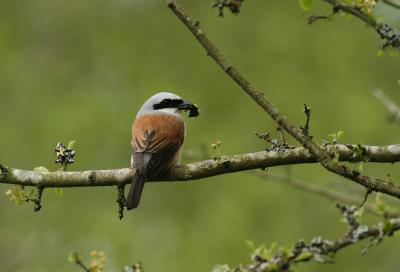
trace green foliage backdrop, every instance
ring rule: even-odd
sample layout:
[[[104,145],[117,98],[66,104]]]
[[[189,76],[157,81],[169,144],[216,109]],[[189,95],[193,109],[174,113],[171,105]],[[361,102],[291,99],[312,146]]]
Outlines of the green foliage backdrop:
[[[186,162],[197,160],[187,155],[201,153],[202,147],[218,139],[222,141],[221,154],[231,154],[261,150],[266,146],[252,134],[256,131],[275,131],[274,124],[206,55],[190,34],[172,14],[161,0],[71,1],[0,1],[0,161],[7,165],[28,169],[41,165],[55,170],[53,150],[56,143],[76,139],[77,161],[69,170],[117,168],[128,167],[130,159],[130,126],[140,105],[153,93],[163,90],[170,90],[198,104],[201,109],[201,118],[187,120]],[[309,239],[316,235],[334,238],[343,233],[345,228],[333,203],[297,190],[259,179],[248,173],[236,173],[194,182],[147,184],[140,208],[128,213],[122,221],[117,218],[116,188],[85,188],[65,189],[61,198],[52,189],[44,192],[42,210],[34,215],[29,205],[17,207],[7,199],[6,194],[0,193],[0,271],[75,271],[79,268],[67,261],[68,252],[75,250],[84,253],[96,248],[107,253],[107,271],[118,271],[126,264],[143,261],[146,271],[210,271],[215,264],[226,263],[233,265],[247,261],[249,250],[245,244],[246,240],[269,244],[273,242],[288,246],[300,238]],[[387,112],[369,92],[378,86],[399,102],[399,59],[375,55],[380,42],[375,33],[356,20],[339,16],[332,22],[319,22],[311,26],[306,25],[307,13],[301,10],[296,1],[246,1],[239,17],[228,14],[222,19],[218,17],[208,1],[183,1],[188,10],[199,20],[212,39],[232,62],[284,112],[294,121],[303,123],[302,107],[304,102],[312,107],[311,133],[318,141],[339,130],[345,130],[342,142],[384,145],[399,142],[400,126],[386,122]],[[299,267],[299,271],[393,271],[398,268],[398,239],[394,238],[371,250],[366,257],[361,255],[359,245],[345,250],[338,255],[337,264],[332,266],[310,264]],[[290,167],[292,175],[316,183],[363,196],[359,188],[315,165]],[[365,165],[364,169],[368,174],[384,177],[389,171],[396,181],[400,176],[397,165]],[[378,7],[377,11],[388,14],[385,19],[398,28],[400,21],[393,10]],[[282,167],[268,170],[283,173],[288,169]],[[315,12],[328,12],[317,3]],[[9,186],[1,185],[0,190],[5,193]]]

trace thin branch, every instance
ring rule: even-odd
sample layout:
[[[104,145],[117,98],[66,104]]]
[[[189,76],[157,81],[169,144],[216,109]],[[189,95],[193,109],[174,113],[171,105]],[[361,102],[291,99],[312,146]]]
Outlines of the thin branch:
[[[305,148],[299,147],[292,149],[287,149],[283,151],[263,151],[227,156],[222,156],[218,159],[211,159],[175,167],[168,176],[156,178],[148,182],[161,181],[186,181],[193,180],[230,173],[255,169],[262,169],[270,167],[296,164],[317,163],[317,158],[309,153]],[[45,172],[24,170],[8,167],[1,165],[0,184],[14,184],[24,186],[40,186],[41,188],[54,187],[116,186],[121,186],[130,183],[134,172],[130,168],[101,170],[95,170],[68,172],[57,171],[55,172]],[[400,162],[400,144],[396,145],[382,146],[363,146],[368,152],[368,162],[387,163],[391,163]],[[340,161],[350,161],[354,160],[354,153],[353,149],[359,145],[351,145],[338,144],[326,146],[330,153],[337,152]],[[392,189],[396,195],[400,195],[400,188],[393,185]]]
[[[363,175],[358,171],[352,169],[344,165],[333,161],[329,153],[318,145],[309,137],[305,137],[297,127],[289,121],[287,117],[280,112],[278,108],[273,105],[266,97],[263,93],[258,90],[234,67],[228,62],[218,49],[208,38],[199,26],[200,24],[197,20],[193,20],[184,9],[183,7],[174,0],[167,1],[168,6],[172,11],[182,22],[194,36],[203,47],[207,53],[223,70],[233,80],[274,120],[276,121],[279,127],[283,127],[286,131],[307,149],[321,164],[325,168],[330,171],[340,175],[361,185],[372,191],[378,191],[395,197],[400,198],[400,188],[390,182],[373,178]],[[327,0],[326,1],[331,2],[334,0]]]
[[[333,6],[334,12],[342,11],[344,12],[352,15],[363,21],[374,28],[378,25],[376,21],[373,17],[368,14],[364,13],[361,9],[356,7],[356,6],[344,4],[337,0],[322,0],[327,3],[328,3]]]
[[[395,1],[396,0],[383,0],[384,3],[395,8],[400,9],[400,3]]]
[[[322,0],[327,3],[333,6],[333,12],[335,13],[339,11],[342,11],[348,14],[350,14],[357,18],[361,20],[374,29],[385,42],[382,47],[384,48],[391,47],[396,48],[394,49],[400,50],[400,32],[392,27],[391,27],[386,24],[379,23],[370,15],[366,13],[360,8],[356,6],[344,4],[337,0]],[[384,2],[387,4],[392,4],[392,6],[398,6],[393,1],[387,0]]]
[[[40,210],[42,206],[41,205],[41,200],[44,189],[44,188],[39,185],[38,185],[36,189],[36,194],[33,200],[34,202],[34,212],[36,212]]]
[[[360,199],[361,198],[338,192],[334,190],[330,189],[307,182],[303,180],[286,175],[284,175],[262,171],[257,171],[252,172],[257,176],[266,180],[289,186],[312,194],[321,196],[330,200],[345,204],[356,205],[360,204]],[[365,211],[378,216],[382,216],[382,212],[377,209],[374,204],[364,203],[363,207]],[[391,213],[387,216],[391,218],[400,217],[400,214],[395,213]]]
[[[82,268],[85,272],[91,272],[91,270],[84,265],[79,259],[78,261],[77,259],[76,264]]]
[[[125,185],[118,185],[117,188],[118,193],[118,197],[116,202],[118,203],[119,219],[121,220],[124,216],[125,199],[124,191],[125,187]]]
[[[384,105],[391,115],[391,119],[395,121],[400,121],[400,107],[387,96],[382,90],[378,89],[377,89],[372,92],[375,97],[382,102],[383,106]]]

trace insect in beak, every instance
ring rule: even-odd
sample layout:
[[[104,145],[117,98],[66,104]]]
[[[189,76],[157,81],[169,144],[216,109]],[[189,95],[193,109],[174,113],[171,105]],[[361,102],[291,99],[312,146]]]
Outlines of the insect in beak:
[[[178,110],[183,111],[189,111],[189,117],[195,117],[199,116],[199,113],[197,105],[192,103],[189,101],[185,101],[178,106]]]

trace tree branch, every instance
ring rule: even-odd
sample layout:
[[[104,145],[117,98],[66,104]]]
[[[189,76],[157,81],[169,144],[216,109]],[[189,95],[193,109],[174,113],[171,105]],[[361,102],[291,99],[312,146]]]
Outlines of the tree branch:
[[[323,167],[332,172],[336,173],[361,185],[371,191],[378,191],[395,197],[400,198],[400,188],[392,183],[382,180],[369,177],[361,174],[359,171],[353,170],[346,166],[338,163],[332,160],[328,152],[315,143],[309,136],[304,136],[299,128],[290,122],[287,117],[280,113],[279,109],[270,102],[263,93],[258,90],[246,79],[242,75],[236,68],[231,65],[219,51],[217,47],[210,41],[199,26],[199,22],[191,18],[181,5],[174,0],[168,0],[167,5],[172,11],[182,22],[194,36],[206,51],[208,56],[210,56],[223,70],[231,78],[274,120],[277,122],[278,126],[283,128],[300,143],[320,162]],[[325,0],[330,2],[332,0]]]
[[[296,178],[292,177],[288,175],[284,175],[262,171],[255,171],[255,175],[266,180],[278,183],[287,185],[292,187],[312,194],[321,196],[333,201],[345,204],[352,205],[360,205],[361,201],[360,197],[354,196],[349,196],[348,194],[344,194],[334,190],[328,189],[324,187]],[[362,206],[365,211],[378,216],[382,216],[382,212],[372,204],[366,203]],[[388,217],[391,218],[400,217],[400,214],[396,212],[388,212]]]
[[[400,32],[397,30],[391,27],[386,24],[379,23],[370,15],[366,13],[360,8],[356,6],[344,4],[337,0],[322,0],[327,3],[333,6],[333,12],[343,11],[344,12],[350,14],[366,23],[366,24],[370,26],[380,35],[381,39],[386,40],[382,47],[384,48],[391,47],[396,48],[394,49],[400,50]],[[392,1],[386,0],[385,3],[398,8],[400,7]]]
[[[297,164],[312,163],[317,163],[317,158],[309,153],[305,148],[301,147],[282,151],[263,151],[227,156],[221,156],[220,159],[211,159],[175,167],[168,176],[158,177],[148,182],[163,181],[182,181],[195,180],[212,176],[254,169],[263,169],[269,167]],[[14,184],[24,186],[33,186],[42,188],[55,187],[74,187],[97,186],[121,186],[130,183],[133,176],[133,170],[128,168],[104,170],[96,170],[69,172],[58,171],[54,172],[46,172],[23,170],[4,166],[0,164],[1,173],[0,176],[0,183],[7,184]],[[391,163],[400,162],[400,144],[395,145],[383,146],[363,146],[368,152],[368,162]],[[335,151],[339,156],[339,161],[354,161],[354,149],[358,145],[348,145],[339,144],[323,147],[327,148],[332,155]],[[400,196],[400,188],[393,186],[392,190]]]
[[[322,263],[333,263],[335,254],[340,250],[352,245],[368,239],[372,240],[363,248],[362,253],[366,253],[371,246],[379,244],[385,237],[394,235],[393,233],[400,230],[400,218],[386,219],[382,222],[371,226],[361,225],[359,221],[359,212],[355,206],[344,206],[338,205],[344,220],[349,228],[348,232],[336,240],[330,240],[319,237],[314,237],[308,244],[303,240],[297,241],[293,247],[289,249],[284,248],[277,250],[273,247],[267,248],[264,246],[255,249],[251,257],[251,263],[247,265],[242,265],[233,269],[226,265],[216,267],[214,271],[235,272],[263,272],[268,271],[285,272],[292,271],[291,267],[295,264],[302,262],[316,261]]]

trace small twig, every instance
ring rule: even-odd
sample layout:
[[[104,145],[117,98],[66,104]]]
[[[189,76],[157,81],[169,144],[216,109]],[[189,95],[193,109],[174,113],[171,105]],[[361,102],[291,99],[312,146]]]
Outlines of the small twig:
[[[25,194],[24,187],[25,186],[21,186],[22,188],[23,196],[23,200],[26,202],[33,202],[34,204],[34,209],[33,207],[34,212],[36,212],[40,210],[42,206],[41,205],[41,199],[44,188],[38,185],[37,187],[36,185],[36,193],[34,197],[32,197],[29,195]]]
[[[271,146],[265,149],[268,151],[274,151],[279,153],[282,154],[287,150],[294,149],[295,147],[286,142],[286,140],[284,134],[284,129],[279,127],[276,128],[280,135],[280,139],[276,138],[271,138],[270,133],[267,132],[263,133],[254,132],[254,133],[258,138],[267,142],[271,144]]]
[[[268,142],[271,143],[271,139],[270,134],[269,132],[257,133],[259,132],[254,132],[254,136],[255,135],[260,139]]]
[[[34,198],[33,197],[34,207],[34,212],[36,212],[40,210],[42,206],[41,205],[41,201],[42,195],[44,188],[39,186],[37,186],[36,190],[36,194]]]
[[[382,103],[386,108],[389,112],[392,117],[391,120],[396,121],[400,121],[400,107],[391,99],[381,90],[379,89],[375,89],[377,90],[372,91],[372,93],[378,100],[382,102]]]
[[[333,13],[340,11],[350,14],[358,18],[363,21],[374,29],[379,35],[382,40],[384,40],[384,44],[382,46],[383,49],[390,47],[400,50],[400,32],[394,28],[386,24],[379,23],[370,15],[366,13],[360,8],[356,6],[343,4],[343,3],[337,0],[322,0],[330,4],[333,6]],[[391,1],[386,1],[386,5],[390,3],[395,4]]]
[[[75,263],[81,267],[85,272],[92,272],[92,270],[84,265],[82,261],[78,259],[78,260],[75,261]]]
[[[396,0],[383,0],[384,3],[395,8],[400,9],[400,3],[395,1]]]
[[[254,171],[250,173],[269,181],[276,182],[280,184],[284,184],[292,187],[312,194],[321,196],[326,198],[330,200],[346,204],[355,205],[359,204],[359,198],[357,197],[350,196],[346,194],[337,192],[337,191],[319,186],[315,184],[287,175],[283,175],[270,172],[267,173],[263,171]],[[374,215],[378,216],[382,216],[382,212],[379,211],[375,206],[371,204],[365,203],[363,207],[365,211]],[[388,218],[400,217],[400,214],[396,213],[388,213]]]
[[[280,126],[275,129],[280,133],[280,143],[284,145],[288,145],[287,144],[285,136],[285,130]]]
[[[125,202],[125,200],[126,202],[124,193],[125,185],[122,184],[117,186],[118,194],[117,202],[119,207],[119,217],[120,221],[122,219],[124,215]]]
[[[361,202],[359,206],[359,208],[363,207],[367,200],[369,195],[372,193],[372,190],[367,189]]]
[[[313,15],[309,17],[308,18],[308,24],[310,25],[320,20],[326,20],[330,17],[323,15]]]
[[[311,114],[311,108],[305,104],[304,105],[304,110],[303,110],[306,116],[306,121],[304,127],[299,126],[301,127],[300,128],[302,135],[306,137],[310,137],[309,132],[309,126]]]

